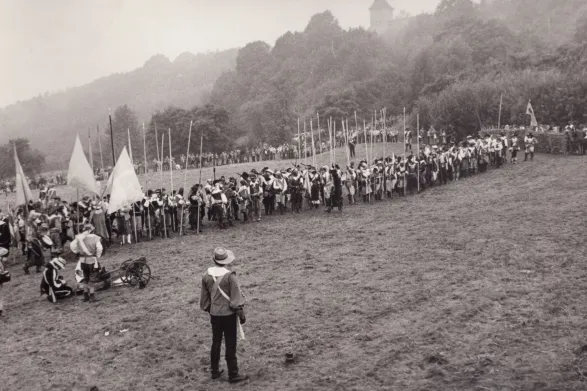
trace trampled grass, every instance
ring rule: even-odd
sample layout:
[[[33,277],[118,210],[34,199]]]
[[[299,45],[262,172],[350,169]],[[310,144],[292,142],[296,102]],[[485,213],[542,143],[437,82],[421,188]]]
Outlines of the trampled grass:
[[[343,212],[303,211],[301,215],[270,216],[257,223],[239,225],[223,232],[209,225],[202,235],[147,242],[111,250],[103,261],[109,269],[131,257],[146,256],[156,277],[145,290],[121,287],[99,293],[100,302],[84,304],[79,297],[53,305],[37,295],[41,275],[24,276],[19,266],[12,266],[13,278],[1,291],[6,299],[7,316],[0,319],[0,390],[88,390],[94,385],[100,390],[214,390],[227,388],[226,378],[210,381],[208,371],[211,332],[208,315],[198,309],[200,282],[215,246],[225,246],[235,251],[238,260],[233,264],[247,299],[246,341],[239,341],[239,365],[252,379],[237,388],[247,390],[584,390],[587,386],[587,322],[584,303],[587,299],[584,236],[585,158],[538,155],[535,161],[513,165],[405,198],[343,208]],[[218,169],[217,176],[244,171],[246,165]],[[285,364],[285,353],[293,350],[297,358],[294,364]],[[69,262],[64,275],[73,282],[73,265]],[[188,182],[196,178],[197,172],[189,172]]]

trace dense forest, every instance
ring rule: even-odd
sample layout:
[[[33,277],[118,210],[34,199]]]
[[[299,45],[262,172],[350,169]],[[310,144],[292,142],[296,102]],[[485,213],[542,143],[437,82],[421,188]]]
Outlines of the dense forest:
[[[216,79],[225,71],[234,68],[237,49],[221,52],[201,54],[182,53],[173,62],[161,55],[156,55],[147,61],[144,66],[131,72],[110,75],[83,86],[69,89],[62,92],[40,96],[13,104],[0,110],[0,143],[19,137],[29,138],[32,147],[38,149],[46,154],[46,169],[66,167],[75,139],[75,134],[79,133],[85,146],[87,143],[88,131],[92,130],[94,140],[97,125],[99,125],[105,147],[107,141],[105,131],[108,125],[108,112],[111,107],[113,115],[115,107],[127,105],[141,121],[147,121],[156,110],[163,110],[170,105],[179,107],[190,108],[208,101],[210,92]],[[127,129],[120,127],[117,132],[127,134]],[[110,153],[110,149],[104,148],[104,153]]]
[[[435,13],[397,20],[386,35],[378,36],[362,29],[343,30],[330,12],[314,15],[303,32],[285,33],[272,48],[264,42],[254,42],[239,51],[236,70],[221,75],[212,92],[212,102],[226,108],[230,112],[238,130],[255,141],[280,142],[291,139],[298,116],[316,118],[315,113],[352,118],[355,111],[369,120],[374,110],[386,107],[389,115],[399,116],[405,107],[411,115],[410,122],[414,126],[416,108],[420,113],[422,126],[451,129],[462,135],[497,124],[500,99],[503,93],[502,124],[529,124],[525,111],[528,100],[532,100],[539,123],[556,125],[587,122],[587,81],[584,69],[587,62],[587,3],[582,0],[497,0],[474,3],[469,0],[442,0]]]
[[[349,118],[353,127],[355,110],[361,123],[363,118],[370,120],[373,111],[386,107],[388,116],[400,116],[405,106],[411,126],[415,127],[415,113],[419,112],[422,126],[455,131],[462,136],[497,124],[500,98],[503,103],[501,124],[529,125],[529,118],[525,114],[527,102],[531,100],[540,125],[587,124],[587,3],[583,0],[484,0],[480,4],[465,0],[442,0],[434,13],[401,18],[394,21],[388,33],[379,35],[361,28],[344,30],[329,11],[312,16],[304,32],[285,32],[272,46],[264,42],[252,42],[239,50],[209,55],[182,55],[172,63],[162,56],[155,56],[140,69],[127,75],[113,75],[83,87],[17,104],[0,111],[0,127],[9,131],[6,137],[21,132],[31,136],[31,145],[48,153],[48,160],[67,159],[75,132],[100,124],[105,160],[111,160],[109,134],[105,133],[108,107],[117,108],[113,113],[116,155],[130,134],[135,154],[142,153],[142,122],[145,121],[148,159],[155,158],[162,134],[171,134],[175,155],[187,144],[190,121],[193,125],[192,150],[198,146],[199,137],[204,136],[204,151],[216,151],[247,144],[290,142],[297,131],[297,118],[322,117]],[[168,139],[164,139],[164,153],[168,155]],[[98,150],[94,140],[94,160]]]

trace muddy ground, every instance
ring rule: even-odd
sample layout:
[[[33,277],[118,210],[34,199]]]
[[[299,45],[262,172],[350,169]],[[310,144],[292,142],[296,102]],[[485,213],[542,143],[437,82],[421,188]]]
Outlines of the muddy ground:
[[[7,314],[0,321],[0,390],[132,390],[217,390],[229,388],[256,390],[585,390],[587,373],[587,285],[584,241],[586,164],[585,158],[538,155],[534,162],[520,163],[444,186],[428,189],[417,196],[343,208],[343,212],[305,211],[300,215],[269,216],[258,223],[239,225],[225,232],[207,225],[203,234],[112,248],[103,263],[111,269],[126,259],[146,256],[156,277],[144,290],[122,286],[99,293],[100,302],[87,305],[78,297],[53,305],[38,295],[40,275],[24,275],[19,264],[10,266],[14,280],[2,288]],[[247,384],[229,386],[225,377],[212,382],[208,374],[211,333],[208,315],[198,309],[200,278],[210,264],[214,246],[226,246],[238,255],[234,267],[247,298],[246,341],[239,341],[238,353],[241,370],[252,377]],[[243,170],[243,165],[219,170],[219,175]],[[65,277],[73,282],[73,263],[66,265]],[[295,363],[285,364],[285,352],[295,352]]]

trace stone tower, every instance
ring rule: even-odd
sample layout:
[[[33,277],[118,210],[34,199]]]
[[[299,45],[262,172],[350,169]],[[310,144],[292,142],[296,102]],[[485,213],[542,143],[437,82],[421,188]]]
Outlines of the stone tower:
[[[393,20],[394,8],[390,6],[387,0],[375,0],[373,4],[370,8],[370,22],[371,24],[370,29],[380,34],[385,33],[388,29],[390,24]]]

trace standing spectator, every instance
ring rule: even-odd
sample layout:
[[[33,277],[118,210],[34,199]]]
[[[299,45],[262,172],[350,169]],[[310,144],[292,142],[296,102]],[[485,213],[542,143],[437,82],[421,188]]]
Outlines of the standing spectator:
[[[246,320],[243,308],[245,301],[244,296],[240,290],[235,273],[226,268],[236,258],[232,252],[223,248],[215,248],[213,258],[214,266],[208,269],[202,280],[200,303],[200,308],[210,314],[212,329],[211,368],[211,379],[219,379],[223,372],[219,367],[222,339],[225,339],[225,355],[228,372],[229,382],[235,383],[247,380],[248,376],[239,373],[238,364],[236,355],[237,345],[237,322],[244,324]]]

